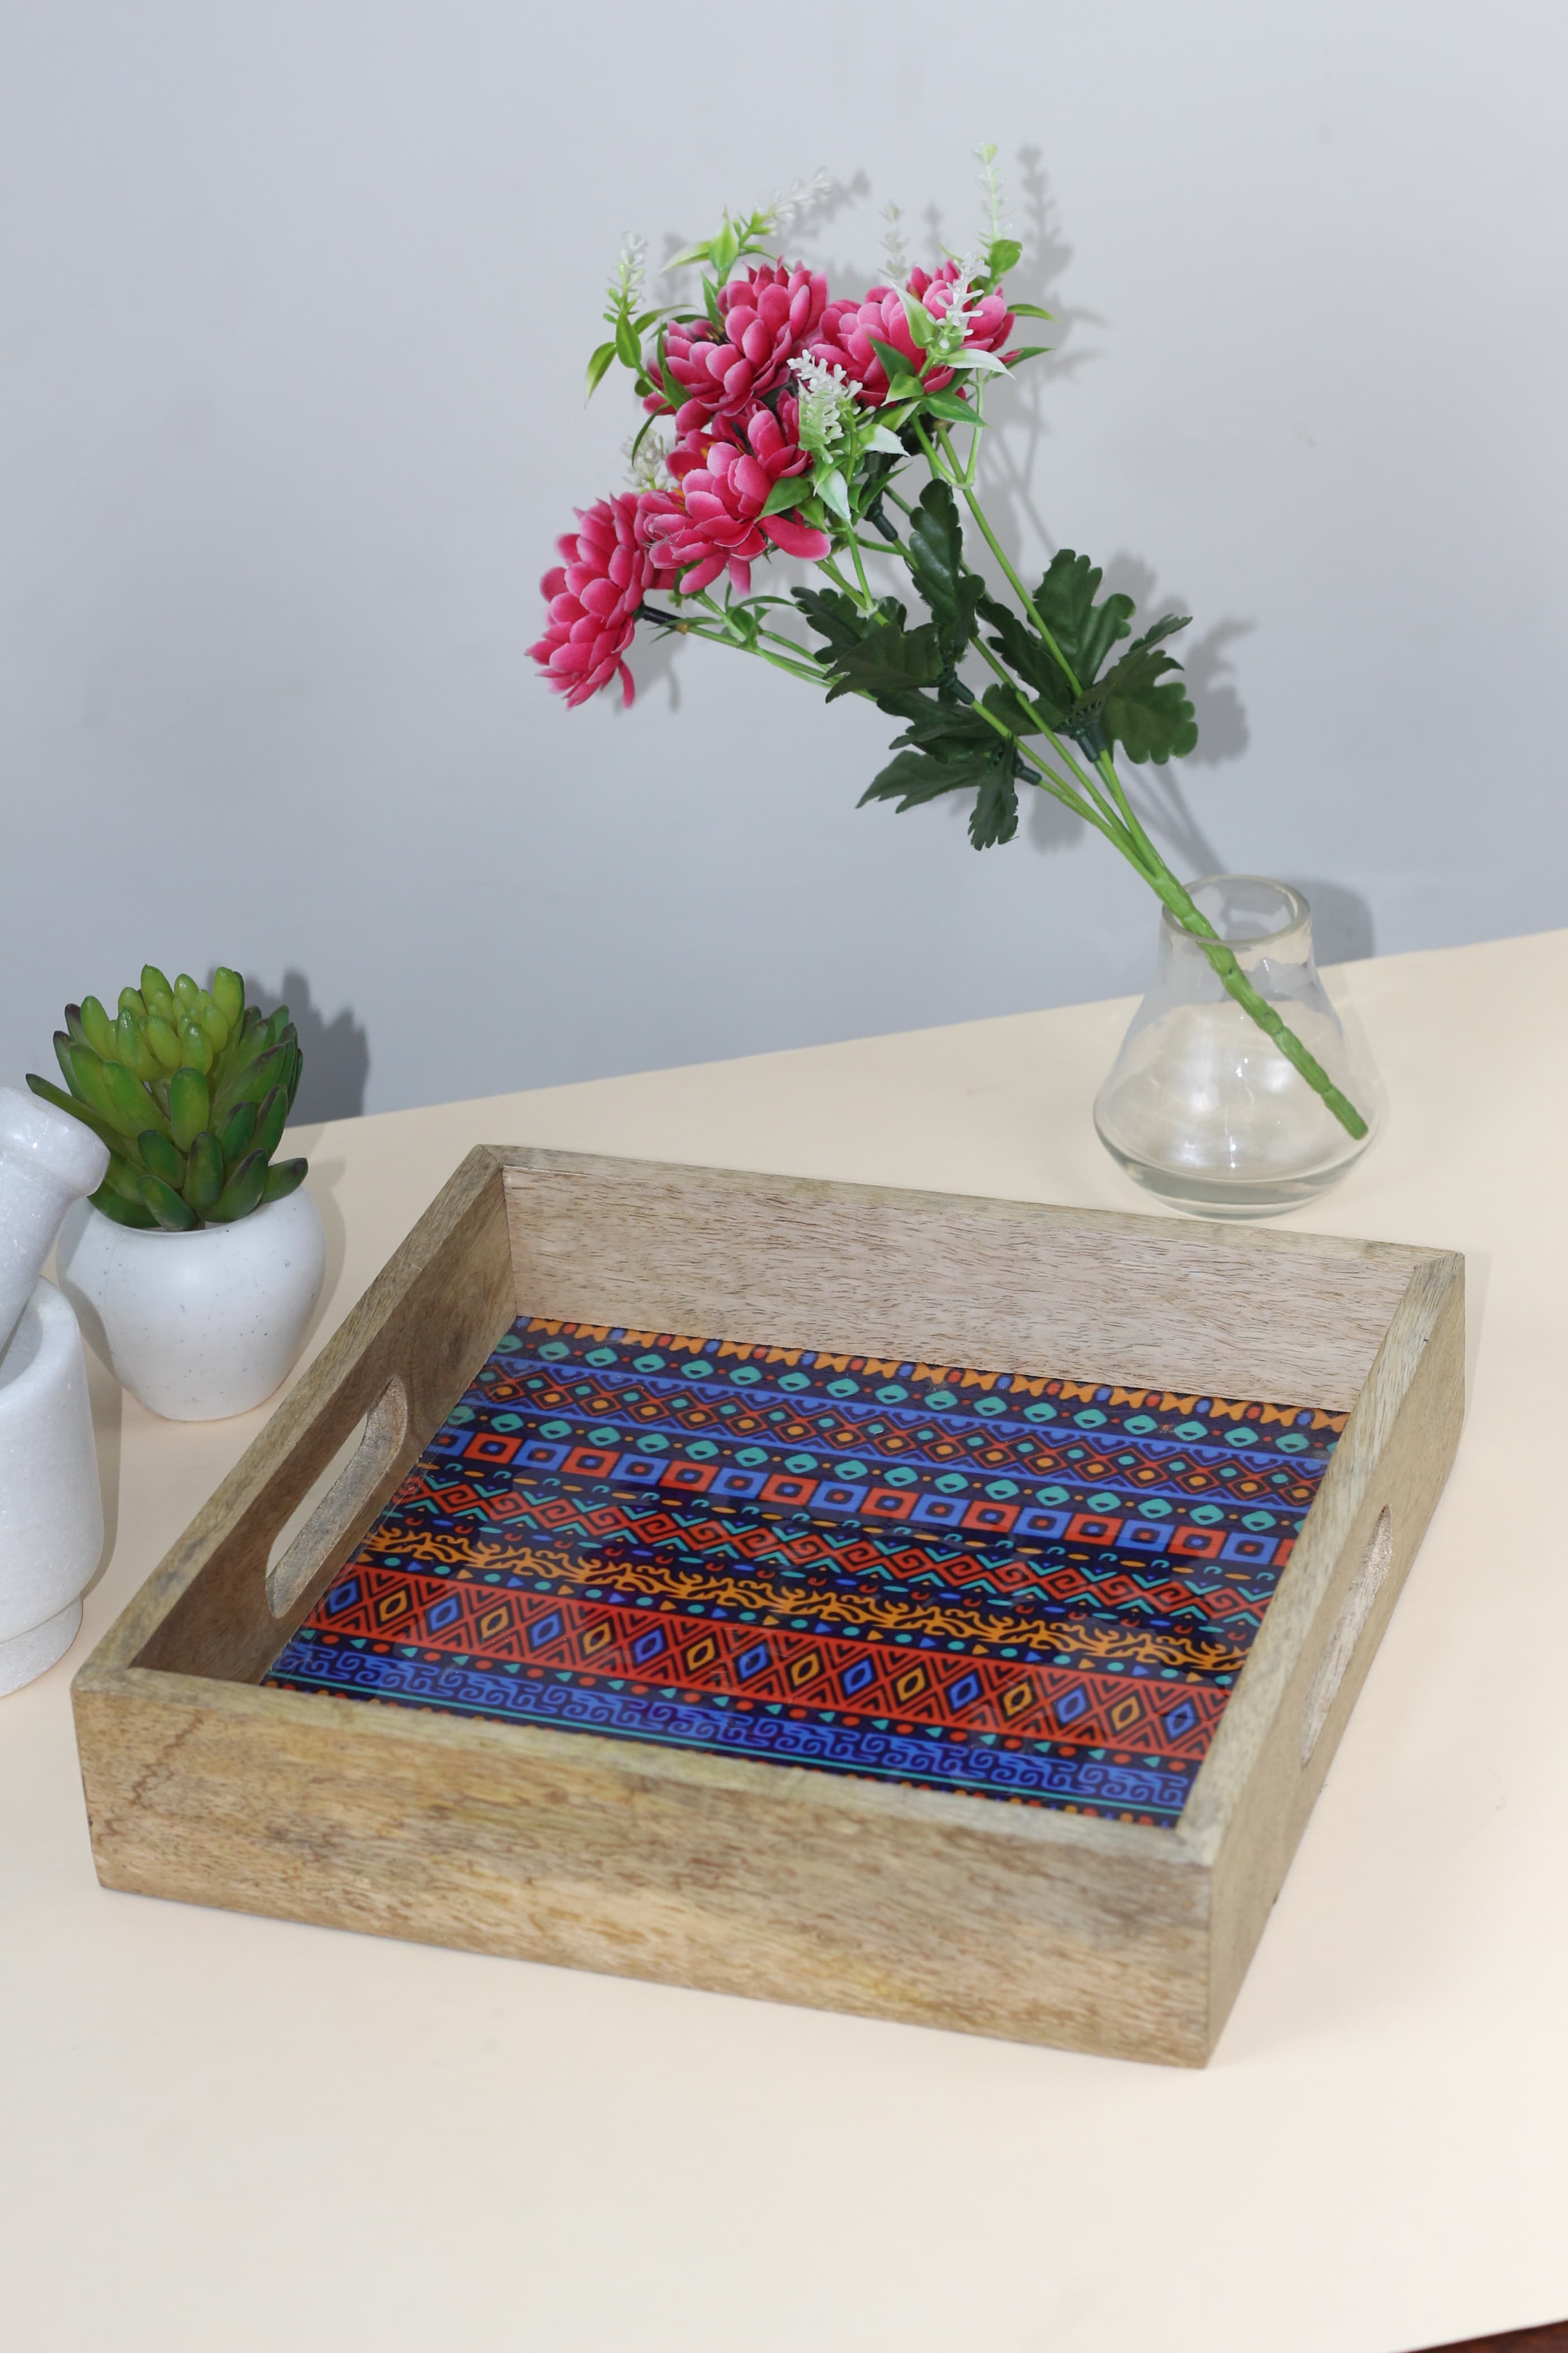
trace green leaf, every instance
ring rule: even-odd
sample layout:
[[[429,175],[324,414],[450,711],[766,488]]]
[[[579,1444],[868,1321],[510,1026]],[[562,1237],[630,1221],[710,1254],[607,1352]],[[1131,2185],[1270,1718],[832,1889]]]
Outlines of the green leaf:
[[[1135,607],[1131,597],[1115,593],[1100,604],[1094,603],[1103,574],[1085,556],[1065,548],[1053,558],[1035,596],[1036,608],[1058,644],[1083,692],[1094,682],[1113,643],[1128,635]]]
[[[969,822],[970,839],[977,849],[1005,843],[1016,834],[1017,801],[1011,753],[998,742],[995,754],[984,749],[945,759],[920,750],[901,750],[860,797],[860,807],[876,800],[893,800],[900,813],[925,805],[949,792],[969,786],[979,787]]]
[[[253,1139],[253,1148],[259,1151],[268,1162],[278,1148],[287,1119],[289,1104],[289,1094],[287,1086],[279,1085],[269,1093],[259,1112]]]
[[[901,300],[911,338],[921,351],[929,351],[936,335],[936,322],[919,297],[905,290],[901,291]]]
[[[917,376],[911,373],[910,363],[900,350],[875,337],[870,337],[871,346],[889,380],[889,401],[920,397],[921,389]]]
[[[252,1213],[261,1203],[267,1177],[267,1164],[263,1155],[254,1150],[245,1157],[228,1178],[216,1204],[208,1214],[209,1223],[227,1223]]]
[[[828,639],[828,651],[818,651],[815,659],[826,664],[840,649],[858,647],[872,629],[885,624],[901,628],[906,617],[905,607],[893,597],[883,597],[876,613],[865,615],[851,596],[840,591],[795,588],[792,598],[816,634]]]
[[[992,242],[987,257],[987,273],[993,280],[1016,266],[1022,258],[1022,244],[1008,238],[997,238]]]
[[[92,1206],[111,1220],[125,1227],[140,1229],[151,1229],[156,1228],[157,1221],[149,1210],[139,1202],[133,1204],[113,1191],[107,1182],[89,1197]]]
[[[774,482],[760,512],[759,519],[794,509],[807,493],[802,477],[788,477]]]
[[[1170,655],[1156,650],[1156,638],[1185,625],[1184,619],[1170,616],[1128,650],[1098,684],[1091,698],[1098,705],[1098,718],[1109,741],[1120,744],[1131,762],[1163,765],[1172,757],[1184,757],[1195,747],[1198,734],[1194,709],[1182,685],[1163,675],[1182,668]]]
[[[157,1225],[168,1231],[187,1231],[196,1227],[198,1221],[195,1214],[180,1195],[157,1176],[148,1174],[140,1178],[143,1201]]]
[[[29,1089],[41,1099],[69,1113],[98,1136],[112,1152],[124,1149],[126,1141],[119,1131],[90,1106],[37,1074],[27,1073],[25,1081]]]
[[[190,1150],[184,1198],[198,1217],[205,1218],[216,1205],[224,1188],[226,1172],[222,1150],[217,1138],[208,1131],[205,1131],[195,1139]]]
[[[1010,368],[1037,356],[1047,355],[1056,347],[1039,346],[1026,346],[1016,349],[1010,349],[1003,355],[1006,364]]]
[[[257,1125],[258,1107],[255,1103],[244,1103],[239,1105],[227,1119],[221,1131],[220,1142],[226,1167],[237,1165],[249,1146]]]
[[[155,1130],[150,1128],[142,1131],[137,1139],[137,1145],[143,1168],[177,1191],[183,1189],[186,1176],[186,1161],[183,1151]]]
[[[977,605],[985,593],[984,582],[965,565],[963,530],[953,492],[945,481],[933,480],[926,484],[910,527],[908,549],[911,578],[932,616],[944,663],[951,668],[962,658],[974,628]]]
[[[616,341],[613,339],[599,345],[593,353],[588,363],[585,376],[585,398],[591,398],[617,355]]]
[[[977,609],[996,633],[988,640],[992,651],[999,655],[1014,675],[1033,690],[1042,707],[1045,723],[1058,731],[1069,730],[1075,701],[1068,681],[1042,638],[1012,608],[984,596]]]
[[[828,510],[847,525],[853,522],[847,489],[842,473],[836,468],[816,474],[814,489]]]
[[[880,701],[887,697],[908,697],[915,691],[936,683],[945,666],[934,623],[907,631],[901,625],[885,621],[869,629],[858,644],[836,650],[834,660],[835,680],[826,699],[830,702],[851,690],[865,692]]]
[[[616,321],[614,340],[615,353],[626,367],[635,369],[640,365],[641,354],[637,340],[632,329],[629,318],[623,316]]]
[[[1055,315],[1040,306],[1025,301],[1010,301],[1007,307],[1016,316],[1027,316],[1049,322],[1056,323]]]
[[[1018,821],[1017,794],[1011,759],[994,760],[985,777],[982,780],[968,828],[972,846],[978,850],[1009,842],[1016,835]]]
[[[181,1151],[187,1151],[195,1136],[211,1125],[211,1097],[205,1072],[186,1065],[175,1072],[170,1082],[171,1124],[174,1142]]]
[[[285,1198],[298,1188],[307,1172],[309,1163],[302,1157],[277,1164],[268,1170],[263,1192],[263,1205],[270,1205],[273,1201]]]
[[[924,406],[929,412],[948,421],[971,425],[984,421],[978,418],[973,405],[967,403],[949,390],[942,389],[925,396]]]

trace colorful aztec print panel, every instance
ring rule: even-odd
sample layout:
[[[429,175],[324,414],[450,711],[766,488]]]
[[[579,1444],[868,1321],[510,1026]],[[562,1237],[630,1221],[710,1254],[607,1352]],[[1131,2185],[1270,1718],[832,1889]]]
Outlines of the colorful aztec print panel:
[[[270,1670],[273,1684],[731,1754],[1154,1824],[1176,1820],[1343,1426],[1343,1414],[519,1318],[368,1535]]]

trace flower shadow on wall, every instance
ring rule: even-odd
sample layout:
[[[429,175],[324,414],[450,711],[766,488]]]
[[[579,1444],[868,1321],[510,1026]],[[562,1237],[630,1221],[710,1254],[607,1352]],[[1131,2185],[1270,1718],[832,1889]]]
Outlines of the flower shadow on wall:
[[[296,1028],[302,1054],[302,1070],[291,1119],[294,1126],[363,1115],[371,1059],[367,1031],[347,1006],[327,1019],[314,1000],[310,984],[302,971],[292,965],[285,970],[278,991],[252,978],[248,989],[265,1012],[286,1002]]]

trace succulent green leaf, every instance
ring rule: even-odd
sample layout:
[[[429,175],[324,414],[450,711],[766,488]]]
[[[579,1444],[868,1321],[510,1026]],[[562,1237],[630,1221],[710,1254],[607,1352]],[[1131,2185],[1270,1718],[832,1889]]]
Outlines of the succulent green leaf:
[[[252,1141],[253,1148],[260,1151],[266,1160],[269,1160],[279,1144],[289,1112],[289,1095],[286,1084],[279,1084],[269,1092],[259,1111]]]
[[[182,1151],[188,1151],[196,1135],[211,1126],[211,1100],[205,1072],[188,1065],[176,1071],[170,1082],[171,1121],[173,1139]]]
[[[68,1005],[63,1011],[68,1033],[74,1042],[91,1047],[91,1040],[87,1032],[83,1018],[82,1008],[76,1005]]]
[[[962,659],[974,628],[977,605],[985,593],[984,581],[965,565],[963,532],[953,494],[947,482],[932,480],[925,487],[910,527],[908,548],[911,578],[932,616],[944,664],[952,668]]]
[[[299,1187],[307,1172],[309,1163],[303,1158],[295,1158],[274,1166],[268,1170],[263,1192],[263,1204],[268,1205],[290,1194]]]
[[[117,1009],[121,1014],[128,1010],[138,1019],[144,1018],[147,1008],[142,997],[136,990],[128,987],[121,991]]]
[[[302,1051],[296,1043],[292,1052],[292,1066],[288,1083],[287,1093],[288,1108],[291,1112],[302,1072],[303,1060]]]
[[[96,1134],[113,1152],[127,1150],[126,1141],[120,1133],[107,1119],[72,1093],[68,1093],[37,1074],[28,1073],[26,1083],[33,1092],[57,1108],[68,1112]]]
[[[213,1047],[205,1031],[195,1018],[186,1014],[179,1023],[179,1036],[183,1063],[205,1075],[209,1071],[215,1059]]]
[[[238,972],[232,968],[220,966],[216,969],[211,992],[213,1001],[223,1014],[232,1031],[240,1024],[245,1009],[243,979]]]
[[[189,974],[183,973],[176,976],[174,986],[174,996],[184,1011],[194,1014],[199,1006],[202,994],[199,986]]]
[[[114,1024],[95,995],[82,999],[80,1013],[88,1044],[102,1058],[113,1055]]]
[[[249,1146],[257,1126],[258,1110],[256,1103],[248,1102],[240,1104],[229,1116],[222,1128],[220,1141],[226,1166],[231,1167],[237,1164]]]
[[[150,1174],[142,1177],[141,1186],[143,1201],[158,1226],[168,1231],[184,1231],[193,1229],[198,1223],[197,1217],[179,1193],[155,1176]]]
[[[161,1070],[171,1072],[179,1068],[182,1060],[182,1050],[177,1033],[169,1021],[158,1013],[149,1014],[145,1030],[148,1043]]]
[[[267,1046],[271,1047],[279,1043],[290,1025],[290,1020],[288,1007],[280,1005],[270,1015],[264,1025]]]
[[[145,1207],[142,1193],[143,1173],[139,1164],[115,1149],[110,1155],[109,1168],[104,1182],[105,1187],[111,1190],[123,1201],[141,1208]]]
[[[205,1131],[194,1139],[189,1154],[183,1195],[188,1206],[201,1218],[209,1214],[221,1196],[226,1179],[224,1157],[218,1139],[208,1131]]]
[[[202,1005],[195,1017],[212,1047],[215,1057],[221,1054],[228,1044],[230,1025],[219,1008],[209,999]]]
[[[184,1155],[173,1141],[163,1136],[156,1130],[149,1128],[142,1131],[136,1140],[143,1168],[178,1192],[184,1187],[187,1173]]]
[[[261,1203],[267,1179],[267,1164],[263,1155],[254,1150],[245,1156],[228,1177],[217,1200],[208,1214],[210,1223],[226,1223],[252,1213]]]
[[[113,1190],[107,1180],[90,1198],[92,1206],[111,1220],[125,1227],[140,1229],[155,1229],[157,1221],[149,1209],[139,1201],[133,1203]]]
[[[143,998],[149,1001],[154,997],[172,1000],[174,994],[173,986],[160,968],[148,964],[143,965],[141,976],[141,986]]]
[[[292,1039],[286,1045],[279,1043],[226,1079],[218,1094],[216,1106],[216,1124],[226,1126],[229,1114],[238,1103],[248,1103],[259,1105],[275,1084],[285,1082],[292,1049]]]
[[[161,1067],[145,1034],[145,1026],[128,1008],[121,1011],[115,1025],[116,1059],[129,1070],[137,1080],[145,1082],[157,1075]]]

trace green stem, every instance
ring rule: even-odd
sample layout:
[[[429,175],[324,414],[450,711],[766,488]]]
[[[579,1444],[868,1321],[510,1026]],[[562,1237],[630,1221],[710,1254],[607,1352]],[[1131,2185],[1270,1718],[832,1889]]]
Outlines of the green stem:
[[[960,491],[987,544],[1027,616],[1072,688],[1075,698],[1083,691],[1074,671],[995,536],[973,488],[958,467],[945,428],[939,421],[935,431],[952,471],[942,476]],[[943,475],[922,426],[916,420],[916,431],[935,470]]]

